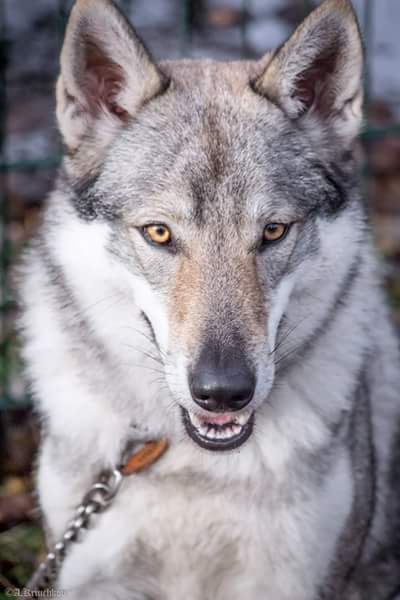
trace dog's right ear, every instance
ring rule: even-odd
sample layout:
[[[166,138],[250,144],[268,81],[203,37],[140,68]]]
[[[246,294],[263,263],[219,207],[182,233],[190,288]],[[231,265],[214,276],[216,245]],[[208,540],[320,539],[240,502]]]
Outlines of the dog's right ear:
[[[93,138],[103,147],[128,118],[136,113],[145,102],[161,92],[166,83],[164,78],[128,21],[111,0],[77,0],[72,10],[68,24],[61,56],[61,70],[57,85],[57,117],[60,129],[69,151],[77,150],[83,138]]]
[[[355,13],[349,0],[325,0],[313,11],[297,29],[291,37],[270,59],[265,70],[254,84],[255,91],[268,98],[283,110],[290,119],[308,123],[310,129],[328,130],[335,133],[339,142],[347,147],[352,144],[362,124],[363,92],[363,56],[362,43]]]

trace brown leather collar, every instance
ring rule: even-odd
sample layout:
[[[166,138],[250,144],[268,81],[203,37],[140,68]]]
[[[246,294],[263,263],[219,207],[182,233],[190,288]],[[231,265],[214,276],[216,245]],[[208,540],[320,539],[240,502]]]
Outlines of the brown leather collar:
[[[168,448],[168,441],[164,439],[156,441],[151,441],[147,442],[138,450],[131,454],[124,464],[120,469],[122,475],[127,476],[145,470],[158,460],[165,452]]]

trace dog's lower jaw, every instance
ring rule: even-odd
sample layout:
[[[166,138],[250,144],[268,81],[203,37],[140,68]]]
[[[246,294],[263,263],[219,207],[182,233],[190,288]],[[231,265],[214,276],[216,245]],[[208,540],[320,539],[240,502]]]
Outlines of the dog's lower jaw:
[[[237,415],[225,413],[218,416],[210,414],[209,418],[196,416],[196,414],[181,407],[182,417],[185,429],[191,439],[203,449],[215,451],[222,451],[233,450],[240,447],[248,440],[252,433],[254,422],[254,411],[247,410]]]

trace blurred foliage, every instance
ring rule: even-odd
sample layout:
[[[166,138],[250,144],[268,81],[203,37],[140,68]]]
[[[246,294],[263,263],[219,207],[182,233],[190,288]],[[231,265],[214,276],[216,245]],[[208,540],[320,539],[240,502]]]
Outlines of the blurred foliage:
[[[17,587],[22,588],[26,583],[36,565],[38,555],[43,552],[44,546],[44,541],[41,529],[38,525],[27,523],[22,523],[0,533],[0,585],[6,587]],[[0,594],[0,598],[4,597]]]

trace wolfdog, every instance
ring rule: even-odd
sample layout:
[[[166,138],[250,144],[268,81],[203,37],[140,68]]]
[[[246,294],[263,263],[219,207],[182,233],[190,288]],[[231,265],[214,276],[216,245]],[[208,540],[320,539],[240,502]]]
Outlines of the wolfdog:
[[[381,289],[379,267],[358,182],[354,145],[362,123],[363,52],[357,21],[349,0],[327,0],[318,6],[281,48],[257,61],[224,63],[192,60],[154,62],[126,18],[110,0],[76,0],[67,28],[57,88],[57,119],[66,148],[55,191],[50,195],[39,232],[31,243],[19,272],[25,361],[44,429],[37,473],[39,496],[49,543],[57,542],[82,497],[103,470],[116,467],[130,442],[166,438],[170,448],[151,469],[126,479],[114,503],[66,556],[55,585],[72,599],[201,600],[386,600],[399,594],[399,487],[400,379],[397,341]]]

